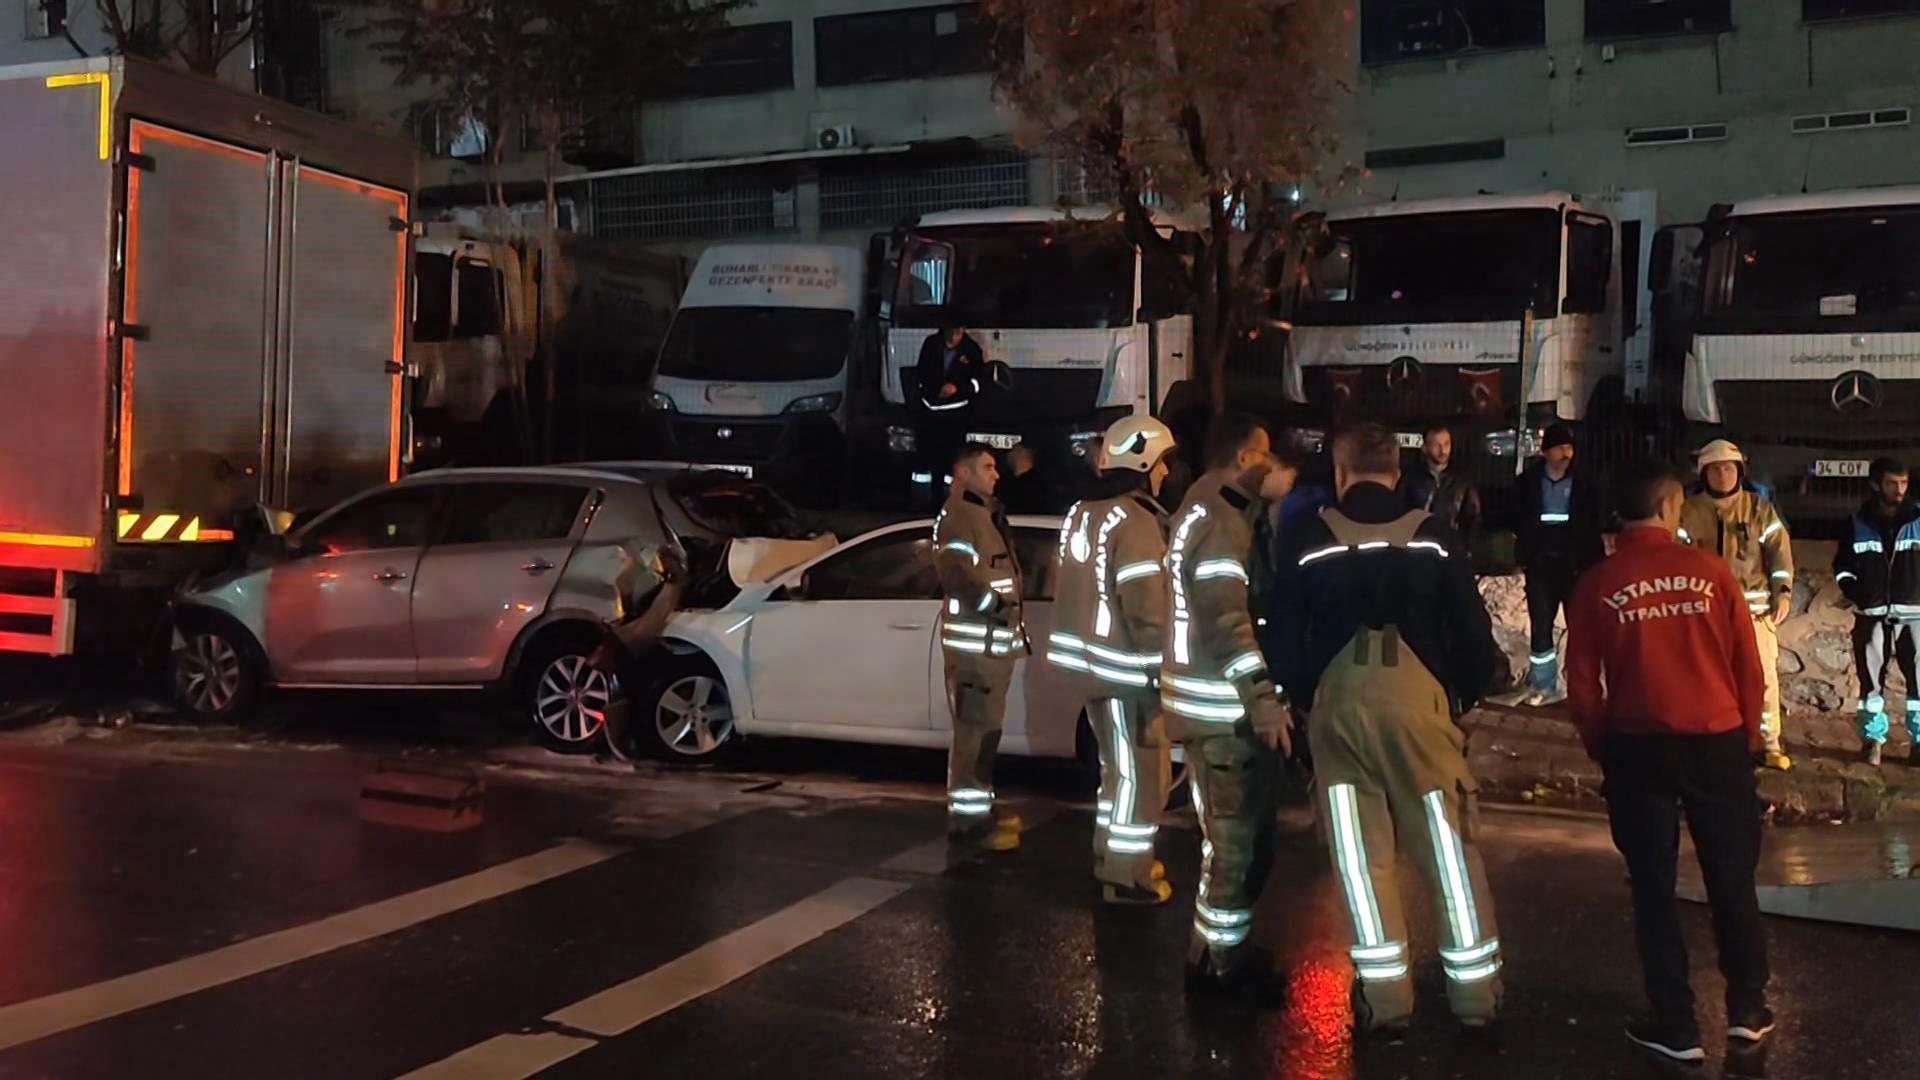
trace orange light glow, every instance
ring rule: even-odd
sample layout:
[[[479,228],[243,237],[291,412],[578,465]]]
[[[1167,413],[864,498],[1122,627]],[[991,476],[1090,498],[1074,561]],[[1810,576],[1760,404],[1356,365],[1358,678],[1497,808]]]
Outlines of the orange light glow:
[[[0,545],[12,545],[74,549],[92,548],[96,541],[91,537],[83,536],[0,531]]]

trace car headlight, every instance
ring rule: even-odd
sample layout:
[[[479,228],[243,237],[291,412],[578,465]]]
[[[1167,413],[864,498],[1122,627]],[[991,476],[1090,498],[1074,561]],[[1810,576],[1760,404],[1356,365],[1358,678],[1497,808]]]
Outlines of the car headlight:
[[[785,414],[831,413],[840,407],[843,397],[841,393],[833,392],[803,397],[795,400],[784,409]]]
[[[648,401],[651,408],[657,411],[666,412],[677,412],[677,407],[673,399],[668,395],[662,392],[655,391],[650,394]]]
[[[917,451],[917,435],[911,427],[891,425],[887,429],[887,444],[889,452],[902,454],[913,453]]]
[[[1541,453],[1545,434],[1543,429],[1531,428],[1518,433],[1513,429],[1490,432],[1484,437],[1489,455],[1497,457],[1514,457],[1517,448],[1524,457],[1532,457]]]

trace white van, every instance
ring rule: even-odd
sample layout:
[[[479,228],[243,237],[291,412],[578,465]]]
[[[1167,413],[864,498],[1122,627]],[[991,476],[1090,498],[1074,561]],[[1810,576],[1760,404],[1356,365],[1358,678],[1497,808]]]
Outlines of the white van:
[[[726,244],[709,247],[699,260],[666,337],[652,381],[649,402],[659,418],[663,453],[677,461],[726,467],[783,486],[782,480],[840,474],[849,413],[849,373],[864,342],[861,320],[865,291],[865,252],[851,247],[795,244]]]

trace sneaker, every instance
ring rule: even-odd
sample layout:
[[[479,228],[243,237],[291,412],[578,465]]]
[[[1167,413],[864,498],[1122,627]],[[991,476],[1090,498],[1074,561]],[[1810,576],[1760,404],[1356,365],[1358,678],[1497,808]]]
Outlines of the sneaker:
[[[1552,690],[1538,692],[1535,696],[1534,704],[1543,707],[1557,705],[1567,701],[1567,693],[1557,688]]]
[[[1776,1027],[1776,1019],[1771,1009],[1761,1005],[1758,1009],[1733,1015],[1729,1019],[1728,1035],[1730,1039],[1756,1044],[1764,1040]]]
[[[1878,767],[1882,765],[1883,749],[1882,744],[1876,741],[1868,740],[1865,747],[1864,760],[1869,766]]]
[[[1627,1038],[1635,1044],[1667,1060],[1686,1063],[1703,1063],[1706,1056],[1696,1030],[1682,1030],[1673,1025],[1650,1019],[1631,1022],[1626,1029]]]
[[[1103,885],[1103,898],[1106,903],[1117,905],[1157,905],[1166,903],[1172,896],[1172,886],[1164,880],[1152,880],[1147,886],[1108,884]]]

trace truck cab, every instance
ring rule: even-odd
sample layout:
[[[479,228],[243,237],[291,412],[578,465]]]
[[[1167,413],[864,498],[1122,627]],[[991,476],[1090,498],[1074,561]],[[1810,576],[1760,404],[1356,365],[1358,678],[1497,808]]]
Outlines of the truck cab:
[[[650,385],[650,404],[662,453],[673,460],[724,467],[764,480],[806,502],[841,476],[849,415],[850,372],[858,367],[865,336],[860,331],[866,295],[865,253],[852,247],[793,244],[723,245],[708,247],[697,264],[666,335]]]
[[[1113,421],[1129,414],[1159,414],[1190,374],[1193,317],[1156,270],[1108,211],[1037,208],[1004,208],[927,214],[892,238],[899,258],[882,303],[881,397],[894,413],[886,438],[897,472],[911,472],[917,449],[916,420],[928,411],[916,368],[923,344],[944,327],[963,326],[982,350],[986,362],[1005,366],[1007,385],[974,400],[965,410],[968,439],[1006,449],[1026,441],[1042,459],[1086,451]],[[1170,221],[1158,220],[1161,234],[1176,240],[1180,230]],[[915,483],[935,483],[939,478],[915,473]]]

